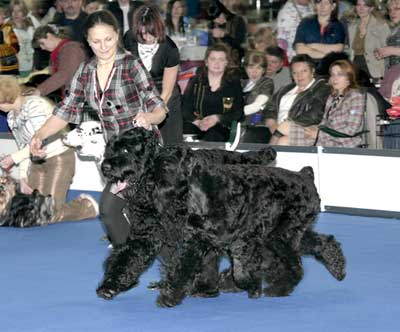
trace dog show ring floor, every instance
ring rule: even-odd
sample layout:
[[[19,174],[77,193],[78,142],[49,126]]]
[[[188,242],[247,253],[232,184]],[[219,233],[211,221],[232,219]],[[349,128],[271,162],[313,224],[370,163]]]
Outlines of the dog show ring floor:
[[[102,264],[108,253],[107,243],[100,239],[104,233],[98,219],[75,222],[67,222],[49,226],[21,229],[4,227],[0,229],[1,284],[0,307],[0,329],[4,332],[54,332],[166,331],[177,332],[251,331],[280,332],[400,332],[400,220],[321,213],[316,228],[319,232],[334,235],[341,244],[347,260],[347,277],[341,282],[335,280],[323,266],[311,257],[303,258],[304,278],[289,297],[249,299],[245,293],[223,294],[215,298],[186,298],[182,304],[171,309],[158,308],[155,303],[158,292],[146,289],[148,284],[159,279],[159,267],[157,262],[142,276],[139,286],[108,301],[98,298],[95,291],[102,276]]]

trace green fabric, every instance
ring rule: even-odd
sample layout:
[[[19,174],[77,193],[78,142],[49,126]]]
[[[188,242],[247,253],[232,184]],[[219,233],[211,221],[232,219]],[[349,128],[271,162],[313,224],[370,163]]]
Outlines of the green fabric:
[[[353,135],[350,135],[336,130],[326,126],[320,124],[319,129],[320,130],[326,133],[331,136],[339,138],[349,138],[359,136],[365,133],[369,132],[369,130],[365,130],[358,132]]]

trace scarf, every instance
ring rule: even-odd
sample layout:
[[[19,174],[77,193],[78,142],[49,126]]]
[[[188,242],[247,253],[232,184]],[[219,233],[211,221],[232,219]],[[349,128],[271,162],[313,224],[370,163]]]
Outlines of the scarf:
[[[143,63],[146,69],[150,72],[152,67],[152,60],[159,47],[159,43],[150,44],[146,44],[138,43],[138,50],[139,56]]]

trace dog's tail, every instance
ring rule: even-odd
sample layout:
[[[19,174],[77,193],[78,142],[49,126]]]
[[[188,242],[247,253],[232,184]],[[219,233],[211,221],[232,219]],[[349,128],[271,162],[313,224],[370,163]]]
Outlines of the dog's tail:
[[[306,166],[301,169],[299,173],[306,176],[307,177],[313,180],[314,180],[314,172],[312,167],[310,166]]]
[[[343,280],[346,274],[345,269],[346,263],[344,255],[339,242],[335,239],[336,238],[332,235],[319,234],[313,231],[309,230],[305,232],[300,245],[300,249],[301,255],[309,255],[313,256],[324,265],[331,274],[338,280]]]

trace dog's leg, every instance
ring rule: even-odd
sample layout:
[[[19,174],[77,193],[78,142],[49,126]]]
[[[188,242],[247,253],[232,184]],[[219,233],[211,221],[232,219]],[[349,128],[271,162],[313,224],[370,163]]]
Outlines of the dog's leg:
[[[262,294],[262,281],[260,269],[261,260],[259,255],[255,246],[250,244],[253,242],[247,239],[234,242],[231,248],[230,253],[232,265],[232,274],[235,285],[241,289],[247,291],[249,298],[259,298]]]
[[[186,294],[187,285],[192,285],[196,273],[201,270],[203,260],[209,250],[209,247],[207,242],[201,239],[200,234],[196,234],[185,241],[187,242],[182,246],[181,253],[175,259],[170,261],[168,265],[166,265],[165,282],[156,303],[161,307],[172,307],[181,303]]]
[[[329,235],[319,234],[313,231],[309,230],[305,232],[301,242],[300,249],[302,255],[312,255],[325,266],[330,273],[338,280],[343,280],[346,274],[345,269],[346,263],[344,255],[339,242],[335,238],[333,235]]]
[[[268,283],[268,287],[264,289],[264,294],[267,296],[286,296],[290,294],[303,277],[303,269],[300,255],[280,239],[269,239],[262,253],[263,257],[262,269],[265,279]]]
[[[218,269],[219,263],[219,258],[218,254],[215,250],[211,250],[204,258],[202,262],[202,267],[200,272],[196,275],[194,280],[193,285],[189,285],[190,291],[191,296],[196,297],[215,297],[219,295],[218,285],[219,273]]]
[[[111,254],[105,262],[105,273],[102,281],[96,292],[98,296],[108,300],[113,298],[120,293],[128,290],[136,286],[138,283],[140,275],[146,270],[155,259],[157,252],[156,247],[151,240],[137,239],[128,239],[127,243],[121,246],[114,248]]]

